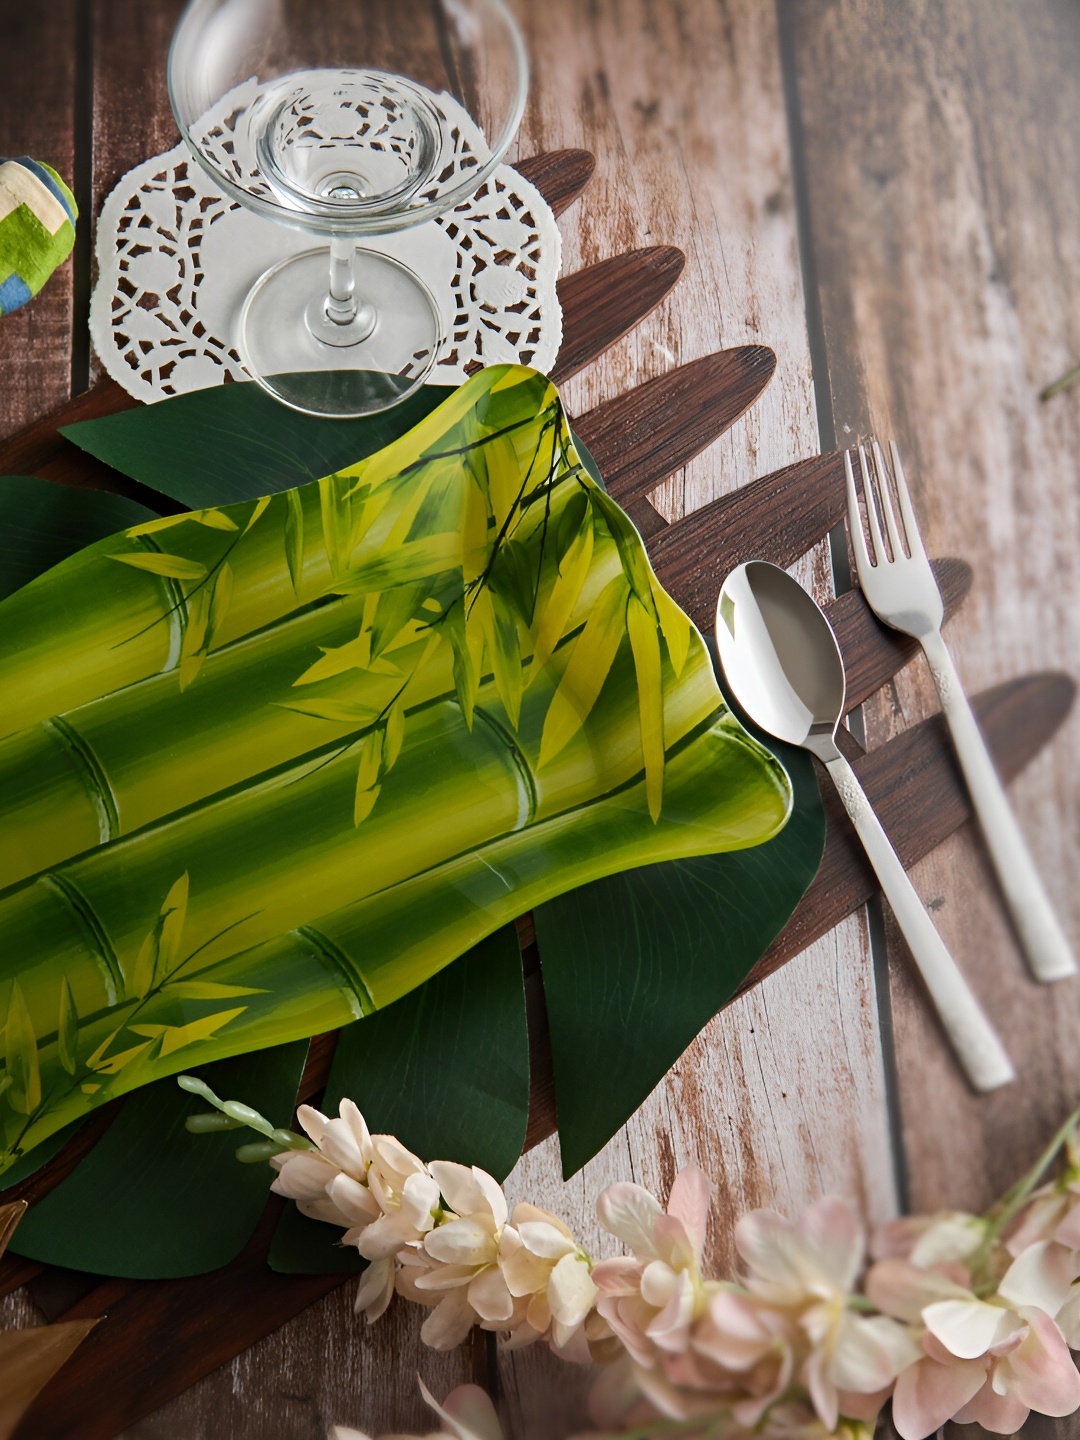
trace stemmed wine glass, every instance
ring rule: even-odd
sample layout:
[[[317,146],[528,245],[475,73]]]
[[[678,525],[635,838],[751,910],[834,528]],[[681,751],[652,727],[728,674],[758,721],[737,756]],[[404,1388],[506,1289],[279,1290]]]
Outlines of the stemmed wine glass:
[[[358,240],[427,222],[472,195],[501,161],[523,113],[528,74],[523,38],[501,0],[190,0],[173,38],[168,67],[169,97],[184,140],[224,194],[260,215],[324,238],[322,244],[270,267],[253,285],[240,314],[238,343],[247,368],[264,389],[295,409],[326,416],[355,416],[387,408],[414,392],[434,366],[444,337],[438,302],[418,275],[395,258],[358,247]]]

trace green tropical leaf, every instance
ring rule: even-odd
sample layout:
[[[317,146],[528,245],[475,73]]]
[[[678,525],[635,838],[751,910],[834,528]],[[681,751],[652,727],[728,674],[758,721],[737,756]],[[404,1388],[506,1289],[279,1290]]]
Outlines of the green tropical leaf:
[[[655,865],[599,880],[545,903],[534,911],[553,1052],[562,1170],[567,1180],[598,1152],[637,1109],[715,1013],[733,997],[760,956],[782,930],[817,871],[824,844],[825,819],[810,757],[778,743],[775,747],[794,784],[794,811],[777,838],[751,849]]]
[[[107,492],[58,484],[36,477],[8,475],[0,478],[0,599],[12,593],[69,556],[100,539],[156,517],[145,506]]]
[[[267,1167],[243,1166],[236,1161],[237,1131],[193,1135],[185,1129],[185,1120],[206,1106],[167,1077],[125,1098],[116,1119],[78,1167],[28,1212],[11,1249],[18,1255],[75,1270],[141,1279],[161,1279],[206,1273],[227,1264],[244,1248],[265,1208],[268,1184]],[[241,1094],[280,1125],[289,1125],[308,1046],[302,1041],[217,1063],[198,1072],[218,1093]]]
[[[226,505],[286,490],[336,472],[376,452],[421,422],[454,392],[446,387],[425,386],[390,410],[355,420],[320,419],[283,407],[254,382],[209,388],[61,429],[61,434],[100,460],[191,509]],[[124,527],[118,524],[101,533],[111,533]]]

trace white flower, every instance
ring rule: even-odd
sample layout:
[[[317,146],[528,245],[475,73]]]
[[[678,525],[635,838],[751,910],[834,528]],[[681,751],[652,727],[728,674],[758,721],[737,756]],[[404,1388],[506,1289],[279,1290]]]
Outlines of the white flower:
[[[515,1207],[511,1226],[504,1227],[499,1246],[499,1266],[511,1297],[525,1305],[514,1308],[522,1313],[513,1328],[512,1345],[523,1345],[547,1335],[553,1348],[568,1358],[584,1361],[591,1359],[584,1327],[599,1293],[591,1277],[589,1259],[573,1239],[571,1231],[557,1216],[524,1202]]]
[[[350,1099],[342,1099],[338,1119],[330,1119],[311,1106],[301,1106],[298,1111],[299,1122],[317,1147],[317,1152],[289,1150],[271,1158],[270,1164],[279,1172],[271,1187],[273,1191],[295,1200],[300,1211],[308,1216],[352,1231],[370,1224],[381,1212],[378,1202],[366,1183],[372,1152],[370,1135],[362,1115]]]
[[[437,1160],[428,1167],[452,1216],[426,1233],[421,1244],[427,1264],[405,1282],[431,1304],[439,1292],[444,1292],[422,1328],[421,1338],[435,1349],[449,1349],[459,1344],[477,1321],[487,1329],[505,1329],[515,1314],[514,1300],[499,1267],[499,1247],[507,1217],[507,1205],[503,1191],[494,1178],[478,1168]]]

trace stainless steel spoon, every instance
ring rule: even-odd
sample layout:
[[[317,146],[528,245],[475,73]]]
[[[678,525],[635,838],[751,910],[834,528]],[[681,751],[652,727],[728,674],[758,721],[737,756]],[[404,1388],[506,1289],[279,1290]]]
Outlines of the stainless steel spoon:
[[[725,581],[717,602],[716,635],[720,661],[733,694],[750,718],[768,734],[814,753],[830,774],[893,910],[945,1030],[971,1084],[979,1091],[990,1091],[1015,1079],[1015,1072],[1005,1050],[932,923],[852,769],[836,745],[835,734],[844,710],[846,683],[841,653],[829,622],[812,597],[784,571],[767,562],[751,561],[736,568]]]

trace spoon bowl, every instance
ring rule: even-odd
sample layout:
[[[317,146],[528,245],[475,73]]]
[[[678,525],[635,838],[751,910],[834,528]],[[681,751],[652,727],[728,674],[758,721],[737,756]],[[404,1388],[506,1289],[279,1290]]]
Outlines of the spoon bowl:
[[[716,638],[722,668],[740,705],[755,723],[778,739],[813,750],[825,761],[837,753],[833,736],[844,711],[846,681],[842,658],[832,627],[815,601],[798,582],[779,567],[765,561],[751,561],[737,567],[725,580],[717,603]]]

